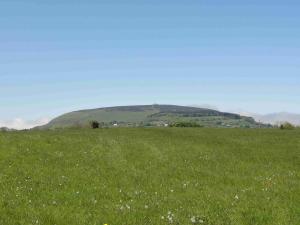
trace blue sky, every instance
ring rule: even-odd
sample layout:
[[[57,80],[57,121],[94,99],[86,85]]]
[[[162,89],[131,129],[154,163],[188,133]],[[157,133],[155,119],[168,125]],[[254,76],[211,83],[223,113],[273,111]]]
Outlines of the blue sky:
[[[149,1],[141,0],[88,0],[84,1],[72,0],[1,0],[0,5],[0,120],[12,120],[16,118],[31,120],[44,117],[51,118],[65,112],[80,109],[116,105],[164,103],[172,104],[193,105],[212,104],[223,110],[242,110],[260,113],[283,111],[300,113],[300,1],[254,0],[250,1],[222,0],[153,0]]]

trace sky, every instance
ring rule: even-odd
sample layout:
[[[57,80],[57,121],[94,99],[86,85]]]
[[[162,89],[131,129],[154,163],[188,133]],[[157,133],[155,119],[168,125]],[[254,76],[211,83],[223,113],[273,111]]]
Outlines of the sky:
[[[283,111],[300,114],[300,2],[295,0],[248,0],[244,1],[232,0],[105,0],[0,0],[0,127],[4,125],[12,127],[24,128],[45,123],[56,116],[75,110],[108,106],[147,104],[210,105],[224,111],[245,111],[263,114]]]

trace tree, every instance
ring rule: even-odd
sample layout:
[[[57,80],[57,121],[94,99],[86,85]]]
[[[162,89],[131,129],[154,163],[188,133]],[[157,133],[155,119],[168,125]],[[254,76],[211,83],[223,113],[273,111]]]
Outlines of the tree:
[[[202,126],[195,122],[176,122],[172,124],[171,123],[170,127],[202,127]]]
[[[96,129],[100,127],[100,123],[97,121],[92,121],[91,120],[90,125],[92,129]]]
[[[295,128],[295,126],[288,122],[286,122],[280,125],[280,129],[285,130],[291,130]]]

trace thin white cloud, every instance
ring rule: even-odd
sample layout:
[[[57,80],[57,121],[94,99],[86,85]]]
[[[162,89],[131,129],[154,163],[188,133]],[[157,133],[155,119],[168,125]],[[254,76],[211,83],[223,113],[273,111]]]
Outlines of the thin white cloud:
[[[50,120],[49,118],[42,118],[35,120],[25,120],[21,118],[15,118],[15,119],[3,121],[0,120],[0,127],[6,127],[8,128],[20,130],[25,129],[29,129],[34,127],[43,125],[47,124]]]

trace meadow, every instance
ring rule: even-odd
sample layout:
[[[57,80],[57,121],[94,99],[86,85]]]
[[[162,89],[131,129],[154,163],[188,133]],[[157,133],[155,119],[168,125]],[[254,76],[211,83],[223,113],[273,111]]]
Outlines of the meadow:
[[[49,131],[0,132],[0,225],[27,225],[32,224],[55,225],[165,225],[171,224],[180,225],[199,224],[214,225],[300,225],[300,130],[199,128],[113,128],[109,129],[72,129]]]

